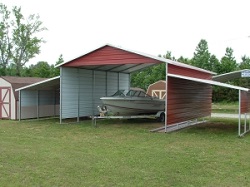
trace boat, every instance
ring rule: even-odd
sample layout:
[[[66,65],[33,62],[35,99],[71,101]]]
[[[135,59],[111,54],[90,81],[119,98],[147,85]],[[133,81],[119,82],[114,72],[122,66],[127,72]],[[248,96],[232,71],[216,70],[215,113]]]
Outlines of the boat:
[[[160,111],[164,111],[165,109],[165,101],[164,99],[160,99],[156,97],[152,97],[146,94],[145,91],[136,89],[138,90],[131,89],[126,93],[125,94],[125,90],[118,90],[114,95],[107,97],[102,97],[100,98],[103,104],[103,106],[99,107],[98,108],[101,113],[107,113],[107,112],[112,115],[126,116],[130,115],[151,114],[155,114]]]

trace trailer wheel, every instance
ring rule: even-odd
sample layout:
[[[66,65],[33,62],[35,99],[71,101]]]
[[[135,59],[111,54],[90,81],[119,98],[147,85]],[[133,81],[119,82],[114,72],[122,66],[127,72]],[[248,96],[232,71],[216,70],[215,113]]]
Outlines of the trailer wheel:
[[[159,119],[157,119],[161,122],[165,122],[165,113],[163,111],[160,115]]]

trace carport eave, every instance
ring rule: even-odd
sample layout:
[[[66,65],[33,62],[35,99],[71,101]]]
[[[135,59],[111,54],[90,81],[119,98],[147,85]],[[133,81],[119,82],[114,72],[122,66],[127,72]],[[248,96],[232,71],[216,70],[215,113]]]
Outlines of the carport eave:
[[[118,64],[116,65],[112,64],[108,65],[103,65],[95,66],[97,65],[91,66],[87,65],[89,66],[70,67],[64,67],[67,68],[76,68],[92,70],[97,71],[107,71],[121,73],[131,73],[142,70],[149,67],[156,65],[161,63],[161,62],[158,63],[149,63],[143,64],[145,63],[135,64],[126,64],[122,65]]]
[[[213,79],[215,81],[222,82],[226,82],[237,78],[241,78],[241,76],[242,72],[246,71],[250,71],[249,69],[242,69],[244,70],[240,70],[226,73],[219,75],[213,76],[212,80]]]
[[[198,82],[212,85],[217,86],[225,87],[238,90],[244,91],[248,92],[250,90],[247,88],[241,87],[228,84],[212,80],[199,79],[197,78],[182,76],[180,75],[168,74],[169,77],[179,78],[188,80]]]
[[[53,81],[53,82],[57,82],[57,80],[59,85],[60,83],[60,76],[56,76],[58,77],[55,77],[42,81],[32,84],[31,84],[27,86],[22,87],[15,90],[16,91],[20,91],[26,89],[31,89],[33,90],[37,88],[41,88],[41,85],[46,84]]]

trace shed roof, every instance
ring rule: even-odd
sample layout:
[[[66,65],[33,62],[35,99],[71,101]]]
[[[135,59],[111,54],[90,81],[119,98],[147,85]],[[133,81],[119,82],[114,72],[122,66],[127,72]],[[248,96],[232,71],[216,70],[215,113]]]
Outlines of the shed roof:
[[[213,76],[213,78],[212,79],[216,81],[222,82],[226,82],[234,79],[244,77],[243,73],[244,74],[249,74],[248,78],[250,75],[250,70],[248,69],[242,69],[244,70],[240,70],[227,73],[219,75]]]
[[[163,83],[165,84],[166,82],[166,80],[159,80],[149,85],[148,87],[150,87],[156,84]]]
[[[193,69],[202,72],[215,75],[216,73],[186,64],[171,60],[160,57],[155,56],[132,50],[127,49],[108,44],[102,46],[88,52],[80,56],[73,59],[60,64],[55,67],[63,66],[70,67],[83,67],[87,69],[97,70],[110,71],[118,72],[129,73],[163,62],[186,68]],[[111,54],[111,50],[113,50],[112,52]]]
[[[15,92],[16,89],[32,84],[38,82],[48,79],[46,78],[30,77],[25,77],[9,76],[1,76],[1,78],[8,82],[12,85],[12,88],[14,92],[14,96],[17,101],[18,99],[18,93]]]

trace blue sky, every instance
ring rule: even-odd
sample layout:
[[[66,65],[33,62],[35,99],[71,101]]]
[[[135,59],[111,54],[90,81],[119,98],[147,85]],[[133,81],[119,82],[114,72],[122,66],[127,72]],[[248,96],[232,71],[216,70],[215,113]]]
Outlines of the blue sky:
[[[177,58],[181,55],[188,58],[192,57],[198,42],[202,39],[206,39],[209,47],[209,51],[220,59],[225,53],[226,47],[232,47],[238,63],[243,55],[250,56],[250,23],[250,0],[230,0],[226,1],[210,0],[146,0],[73,0],[52,1],[42,0],[2,0],[1,2],[5,4],[9,7],[16,5],[22,7],[23,13],[27,16],[34,13],[39,14],[41,20],[48,29],[48,31],[44,31],[42,35],[47,42],[42,44],[41,53],[29,62],[34,64],[38,61],[46,61],[53,65],[62,53],[65,60],[69,60],[97,47],[107,43],[142,52],[154,55],[165,54],[168,50]]]

